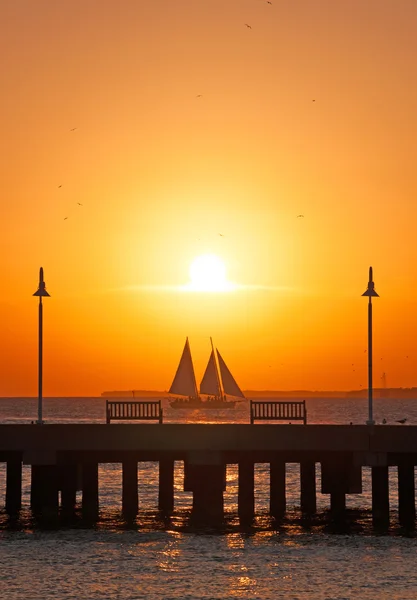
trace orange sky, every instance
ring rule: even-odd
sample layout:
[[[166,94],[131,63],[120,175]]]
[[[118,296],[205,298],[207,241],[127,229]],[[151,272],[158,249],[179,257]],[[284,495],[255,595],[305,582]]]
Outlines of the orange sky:
[[[210,352],[210,335],[243,389],[345,389],[367,387],[365,285],[372,264],[379,298],[374,303],[375,385],[386,371],[387,386],[417,386],[417,247],[415,230],[417,219],[417,73],[416,2],[412,0],[283,0],[174,0],[3,0],[0,7],[1,129],[0,157],[2,219],[0,236],[2,335],[0,358],[0,395],[37,395],[37,300],[30,296],[37,288],[39,268],[42,264],[51,298],[45,301],[44,395],[95,395],[106,389],[168,389],[188,334],[199,380]],[[229,279],[243,287],[228,293],[183,293],[172,289],[187,283],[189,264],[197,255],[214,252],[226,263]]]

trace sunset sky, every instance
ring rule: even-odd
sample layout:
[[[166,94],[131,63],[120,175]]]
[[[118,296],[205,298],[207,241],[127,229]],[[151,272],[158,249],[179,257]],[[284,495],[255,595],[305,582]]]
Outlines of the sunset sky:
[[[1,95],[1,287],[2,343],[0,353],[0,395],[37,395],[37,299],[31,296],[37,290],[39,267],[43,266],[50,298],[44,301],[44,395],[97,395],[111,389],[169,389],[187,335],[200,380],[210,353],[210,335],[242,389],[358,389],[367,385],[367,299],[363,297],[371,264],[379,297],[374,302],[374,380],[377,387],[385,371],[388,387],[417,385],[417,1],[408,0],[226,0],[3,0],[0,5]],[[219,256],[236,288],[226,291],[189,291],[189,266],[196,257],[209,253]]]

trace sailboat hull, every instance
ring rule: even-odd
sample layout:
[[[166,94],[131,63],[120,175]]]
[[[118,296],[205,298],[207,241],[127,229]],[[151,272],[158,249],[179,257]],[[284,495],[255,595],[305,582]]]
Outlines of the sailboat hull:
[[[170,402],[170,407],[174,409],[192,410],[193,409],[213,410],[224,409],[234,409],[237,401],[226,401],[218,399],[210,400],[205,401],[198,398],[194,398],[192,399],[175,399]]]

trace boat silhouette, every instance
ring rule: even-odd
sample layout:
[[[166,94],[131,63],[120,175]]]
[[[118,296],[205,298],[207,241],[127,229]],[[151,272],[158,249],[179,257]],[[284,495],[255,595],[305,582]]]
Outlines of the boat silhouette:
[[[218,350],[214,350],[212,339],[210,337],[212,349],[207,366],[200,384],[200,393],[198,390],[188,337],[187,337],[183,351],[174,379],[168,393],[184,397],[173,399],[170,403],[170,407],[176,409],[233,409],[239,400],[228,400],[227,395],[244,399],[245,397],[228,368]],[[206,400],[201,398],[201,394],[207,396]]]

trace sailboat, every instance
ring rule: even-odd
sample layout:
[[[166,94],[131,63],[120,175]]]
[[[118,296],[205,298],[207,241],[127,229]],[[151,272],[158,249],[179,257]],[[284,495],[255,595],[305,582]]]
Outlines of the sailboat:
[[[200,385],[200,394],[207,395],[207,399],[203,400],[200,396],[198,391],[189,342],[187,337],[182,355],[174,379],[168,393],[180,395],[187,398],[176,398],[169,403],[172,409],[230,409],[235,407],[237,400],[227,400],[227,395],[244,399],[245,397],[228,368],[224,360],[216,348],[217,362],[212,340],[211,341],[212,349],[209,360]]]

